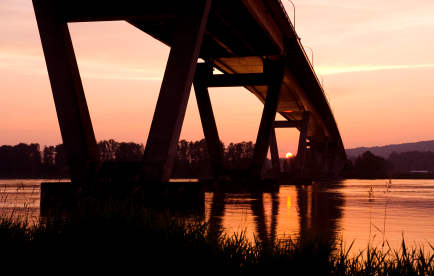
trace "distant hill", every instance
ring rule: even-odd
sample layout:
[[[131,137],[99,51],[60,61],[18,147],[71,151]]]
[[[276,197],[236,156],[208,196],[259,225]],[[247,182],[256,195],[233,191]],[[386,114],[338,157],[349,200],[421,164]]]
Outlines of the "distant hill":
[[[430,151],[434,152],[434,140],[429,141],[423,141],[419,142],[411,143],[396,144],[378,147],[360,147],[352,149],[346,149],[346,154],[349,156],[357,156],[365,152],[365,151],[369,151],[375,155],[385,157],[383,158],[388,158],[390,154],[394,151],[398,153],[410,151],[417,151],[421,152],[426,151]]]

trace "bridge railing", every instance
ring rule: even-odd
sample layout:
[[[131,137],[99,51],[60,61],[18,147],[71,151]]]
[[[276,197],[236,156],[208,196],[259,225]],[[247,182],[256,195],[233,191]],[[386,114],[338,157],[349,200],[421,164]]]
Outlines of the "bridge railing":
[[[292,23],[286,10],[281,0],[277,0],[279,3],[285,15],[297,38],[301,47],[300,47],[303,52],[306,59],[308,61],[318,83],[319,84],[320,84],[319,80],[317,76],[314,68],[313,65],[309,59],[306,52],[305,53],[304,47],[302,47],[300,39],[297,34],[295,27]],[[330,101],[327,97],[323,87],[322,85],[319,85],[328,105],[333,117],[334,117],[334,111],[332,107],[331,106]]]
[[[279,3],[285,15],[288,20],[289,23],[294,31],[294,32],[297,36],[295,28],[292,23],[292,22],[289,17],[283,4],[281,1],[282,0],[277,0]]]
[[[296,37],[302,51],[311,68],[312,72],[313,72],[318,84],[321,89],[323,95],[326,100],[328,106],[337,128],[339,133],[339,128],[338,123],[334,115],[334,111],[332,107],[331,106],[330,101],[331,100],[327,99],[326,94],[323,87],[319,81],[319,80],[315,71],[313,65],[309,59],[306,52],[305,52],[304,48],[301,43],[301,40],[297,33],[295,29],[295,27],[292,23],[286,10],[281,0],[277,0],[281,7]]]

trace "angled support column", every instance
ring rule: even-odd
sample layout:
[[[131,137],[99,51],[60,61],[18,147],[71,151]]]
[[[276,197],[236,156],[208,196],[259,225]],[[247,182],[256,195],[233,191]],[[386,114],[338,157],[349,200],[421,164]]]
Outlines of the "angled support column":
[[[141,180],[168,182],[169,181],[176,152],[183,121],[193,80],[210,8],[211,0],[192,0],[185,4],[185,10],[176,28],[158,100],[150,130],[144,154]]]
[[[300,131],[299,143],[298,148],[296,159],[296,177],[302,177],[303,175],[304,157],[305,159],[306,144],[307,134],[309,122],[309,117],[310,117],[309,113],[305,111],[302,115],[302,125]]]
[[[321,176],[325,176],[326,166],[326,162],[327,156],[328,144],[329,138],[330,137],[326,136],[324,138],[323,150],[321,158],[320,172]]]
[[[66,153],[72,183],[86,180],[86,172],[90,161],[99,162],[99,154],[82,84],[70,35],[66,20],[62,18],[61,1],[47,0],[33,0],[33,4],[43,49],[56,109],[63,142]]]
[[[270,143],[270,149],[272,164],[274,175],[277,177],[279,177],[281,171],[280,166],[278,151],[277,142],[276,136],[274,128],[273,128],[271,132]]]
[[[286,62],[285,60],[274,60],[276,61],[264,60],[264,73],[270,81],[264,106],[263,112],[253,155],[250,169],[253,178],[260,178],[264,163],[266,158],[269,145],[269,141],[275,118],[280,94],[281,90]]]
[[[203,129],[204,134],[206,141],[209,156],[214,179],[218,179],[224,171],[223,153],[213,112],[206,81],[213,73],[213,65],[206,63],[197,64],[196,72],[193,83]]]

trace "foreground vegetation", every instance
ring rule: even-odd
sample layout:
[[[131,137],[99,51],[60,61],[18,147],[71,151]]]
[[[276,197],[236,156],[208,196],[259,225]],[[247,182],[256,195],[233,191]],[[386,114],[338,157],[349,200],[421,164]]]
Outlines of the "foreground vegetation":
[[[237,275],[268,275],[272,273],[283,273],[291,275],[434,275],[434,256],[418,248],[408,250],[403,241],[401,249],[384,251],[378,248],[369,248],[356,256],[350,256],[349,249],[342,248],[342,242],[335,246],[333,241],[324,241],[319,237],[283,239],[272,242],[249,241],[243,233],[229,235],[222,232],[209,231],[207,222],[202,219],[173,215],[166,211],[151,210],[142,205],[128,201],[121,204],[112,202],[104,205],[91,203],[83,204],[65,213],[55,213],[43,218],[36,224],[29,224],[23,217],[3,216],[0,220],[0,259],[3,264],[16,269],[21,272],[32,271],[87,271],[92,270],[112,273],[117,270],[128,271],[140,271],[144,274],[159,274],[180,273],[216,275],[230,274]]]

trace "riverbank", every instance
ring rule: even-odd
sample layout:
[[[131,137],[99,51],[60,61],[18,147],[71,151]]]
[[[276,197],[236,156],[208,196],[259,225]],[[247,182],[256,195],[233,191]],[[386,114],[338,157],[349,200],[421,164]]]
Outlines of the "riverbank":
[[[434,173],[396,173],[391,175],[391,179],[434,179]]]
[[[149,272],[163,274],[188,272],[190,274],[233,275],[261,275],[286,272],[293,275],[432,275],[434,271],[434,255],[420,248],[408,249],[403,242],[401,249],[377,248],[370,248],[353,257],[348,254],[350,248],[343,248],[341,243],[307,235],[302,239],[295,237],[277,240],[273,242],[256,240],[252,242],[247,239],[244,232],[236,234],[229,234],[222,231],[216,232],[209,229],[209,225],[203,218],[192,216],[183,216],[166,211],[149,209],[138,201],[112,202],[101,205],[89,199],[80,203],[76,208],[60,213],[52,213],[35,224],[26,223],[24,217],[3,216],[0,220],[0,243],[2,247],[0,259],[9,266],[31,271],[40,270],[83,271],[112,272],[116,270]]]
[[[383,176],[385,177],[380,178],[380,177],[372,179],[373,178],[360,178],[356,176],[352,177],[351,176],[343,178],[345,179],[343,180],[350,179],[371,180],[386,179],[393,179],[400,180],[404,179],[404,180],[408,179],[409,180],[428,179],[434,179],[434,174],[432,173],[395,173],[391,174],[387,174]]]

